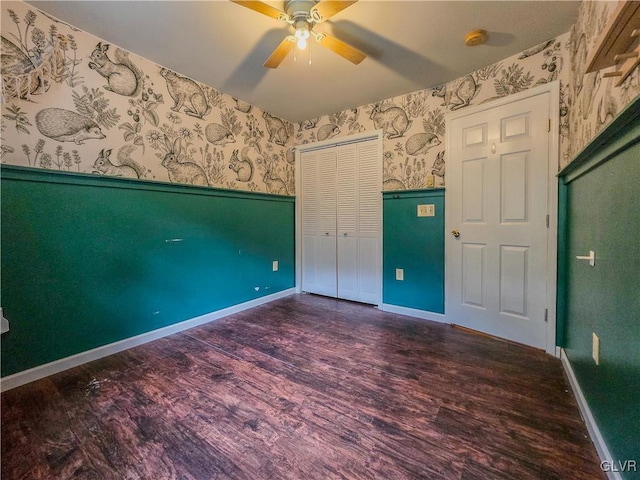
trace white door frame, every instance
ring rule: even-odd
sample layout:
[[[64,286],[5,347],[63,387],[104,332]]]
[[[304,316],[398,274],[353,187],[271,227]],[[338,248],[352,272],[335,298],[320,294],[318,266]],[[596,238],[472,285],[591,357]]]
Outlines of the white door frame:
[[[547,230],[547,251],[546,300],[548,312],[546,331],[546,352],[555,356],[559,356],[559,350],[556,346],[556,323],[557,261],[557,238],[558,182],[557,175],[559,167],[559,86],[558,80],[491,102],[446,113],[446,151],[451,152],[451,122],[455,119],[485,111],[514,102],[544,94],[549,93],[549,108],[550,124],[548,162],[548,204],[549,226]],[[448,235],[450,230],[455,227],[445,222],[445,235]],[[447,204],[448,191],[445,183],[445,209]],[[449,272],[445,269],[445,286],[447,285]],[[447,313],[445,308],[445,321],[452,323],[447,317]],[[445,256],[448,254],[445,241]],[[445,288],[445,298],[448,293]]]
[[[354,143],[374,139],[378,142],[382,159],[383,147],[383,130],[374,130],[361,133],[327,140],[323,141],[292,146],[295,150],[295,248],[295,283],[296,293],[301,293],[302,271],[302,210],[299,205],[302,198],[301,157],[302,152],[319,148],[329,148],[343,144]],[[382,242],[384,226],[382,222],[383,218],[382,204],[381,202],[380,217],[380,267],[382,270],[383,252],[383,247]],[[378,308],[382,308],[382,295],[383,273],[381,270],[380,279],[380,298],[378,304]],[[382,189],[380,194],[382,197]]]

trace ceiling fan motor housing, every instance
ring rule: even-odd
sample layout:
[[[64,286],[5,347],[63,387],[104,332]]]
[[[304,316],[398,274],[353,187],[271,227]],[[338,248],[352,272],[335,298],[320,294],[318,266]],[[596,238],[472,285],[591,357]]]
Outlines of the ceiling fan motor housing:
[[[311,13],[310,15],[310,10],[316,5],[317,1],[311,0],[287,0],[285,3],[285,10],[288,15],[296,22],[303,20],[309,22],[318,20],[313,19]]]

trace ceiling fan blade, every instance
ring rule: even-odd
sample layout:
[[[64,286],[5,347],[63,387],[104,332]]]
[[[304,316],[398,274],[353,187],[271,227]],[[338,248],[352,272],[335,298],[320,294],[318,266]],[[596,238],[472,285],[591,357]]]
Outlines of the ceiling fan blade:
[[[357,65],[365,59],[366,55],[359,50],[336,38],[325,33],[317,33],[315,36],[316,40],[323,46],[329,49],[353,63]]]
[[[312,19],[317,23],[323,22],[358,1],[359,0],[332,1],[334,0],[323,0],[310,9],[310,14]]]
[[[296,38],[290,35],[285,38],[278,46],[264,64],[264,67],[276,69],[296,44]]]
[[[245,7],[275,19],[280,20],[285,20],[289,18],[287,14],[261,1],[230,0],[231,2]]]

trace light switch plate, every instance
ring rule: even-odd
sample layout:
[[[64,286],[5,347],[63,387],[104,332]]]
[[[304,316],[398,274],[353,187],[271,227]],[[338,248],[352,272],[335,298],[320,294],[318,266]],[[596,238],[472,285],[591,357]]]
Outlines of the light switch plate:
[[[593,332],[592,335],[593,346],[592,351],[592,356],[597,366],[598,364],[599,366],[599,338],[595,332]]]
[[[418,205],[417,208],[417,216],[420,217],[430,217],[435,216],[435,205],[433,204],[426,204],[424,205]]]
[[[396,271],[396,280],[403,281],[404,279],[404,270],[399,268],[397,268]]]
[[[278,271],[279,267],[279,262],[276,260],[277,261],[273,261],[272,268],[274,272],[277,271]]]

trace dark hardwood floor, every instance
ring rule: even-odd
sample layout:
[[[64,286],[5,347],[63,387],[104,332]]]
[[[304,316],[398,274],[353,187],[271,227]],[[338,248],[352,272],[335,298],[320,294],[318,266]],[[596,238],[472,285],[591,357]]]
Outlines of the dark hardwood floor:
[[[594,479],[605,478],[559,361],[539,351],[466,332],[444,325],[381,312],[372,307],[309,295],[296,295],[78,367],[2,394],[2,479],[279,479]]]

